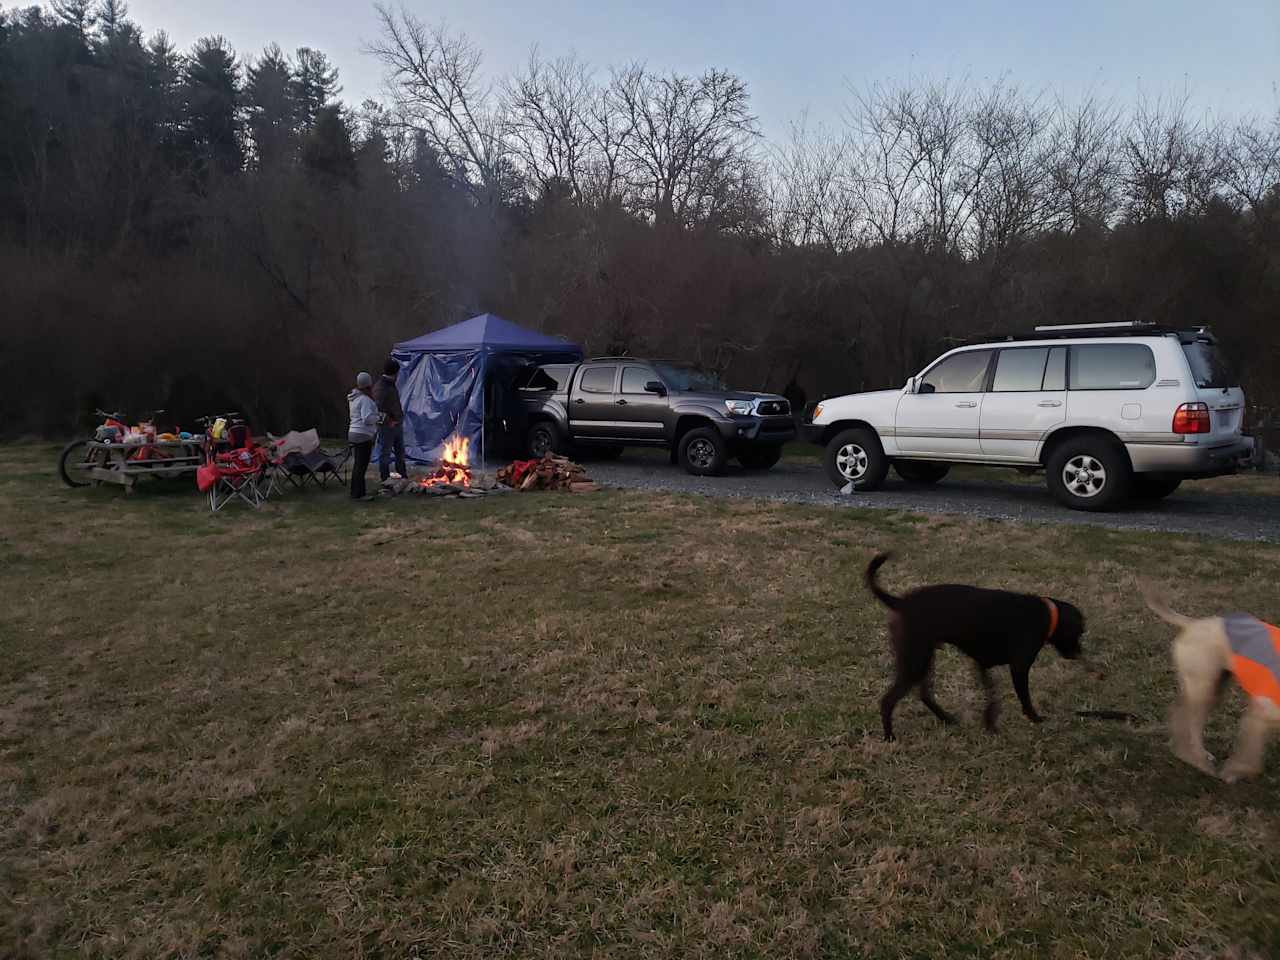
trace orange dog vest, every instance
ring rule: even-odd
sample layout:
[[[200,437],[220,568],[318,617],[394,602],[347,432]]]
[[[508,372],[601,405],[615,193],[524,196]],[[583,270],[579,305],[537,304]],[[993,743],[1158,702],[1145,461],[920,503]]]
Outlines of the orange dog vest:
[[[1252,697],[1269,699],[1280,706],[1280,629],[1247,614],[1233,614],[1222,618],[1232,653],[1232,669],[1242,688]]]

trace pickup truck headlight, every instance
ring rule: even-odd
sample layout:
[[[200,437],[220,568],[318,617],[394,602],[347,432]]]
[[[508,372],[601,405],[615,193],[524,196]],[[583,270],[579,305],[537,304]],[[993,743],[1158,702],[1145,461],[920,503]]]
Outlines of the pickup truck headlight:
[[[810,417],[810,422],[816,422],[819,418],[823,409],[823,405],[819,402],[814,408]]]
[[[746,416],[751,414],[753,410],[753,405],[752,401],[746,400],[734,400],[725,400],[725,406],[731,414],[742,416]]]

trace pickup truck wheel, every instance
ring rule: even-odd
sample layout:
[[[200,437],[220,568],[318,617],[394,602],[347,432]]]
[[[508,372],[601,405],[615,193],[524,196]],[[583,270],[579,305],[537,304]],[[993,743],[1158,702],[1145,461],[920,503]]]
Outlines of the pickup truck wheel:
[[[1050,491],[1059,502],[1072,509],[1094,512],[1110,510],[1119,505],[1129,494],[1133,475],[1125,453],[1115,442],[1100,435],[1069,439],[1052,451],[1046,463],[1046,478]]]
[[[1133,488],[1132,492],[1135,499],[1150,502],[1160,500],[1170,495],[1178,489],[1182,481],[1181,477],[1155,473],[1137,474],[1133,477]]]
[[[782,447],[774,445],[750,448],[740,451],[736,457],[743,466],[748,469],[766,470],[777,464],[782,454]]]
[[[684,469],[691,474],[702,476],[716,475],[722,471],[726,460],[726,444],[716,430],[704,427],[690,430],[681,437],[678,448],[679,462]]]
[[[563,435],[558,426],[552,421],[543,420],[536,422],[530,427],[526,436],[526,444],[529,455],[533,458],[540,458],[548,453],[560,453],[564,448]]]
[[[941,480],[949,473],[950,465],[946,464],[917,461],[894,461],[893,466],[894,471],[906,482],[920,484],[932,484]]]
[[[855,490],[870,491],[879,488],[888,472],[889,462],[874,431],[864,428],[856,428],[843,431],[828,443],[824,459],[827,473],[834,485],[842,488],[852,481]]]

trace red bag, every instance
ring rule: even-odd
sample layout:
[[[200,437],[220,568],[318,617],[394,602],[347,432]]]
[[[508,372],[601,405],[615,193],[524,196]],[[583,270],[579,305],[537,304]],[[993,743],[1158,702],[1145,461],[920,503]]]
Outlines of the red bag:
[[[196,482],[199,492],[204,493],[216,484],[218,477],[218,468],[213,463],[207,463],[200,466],[196,472]]]

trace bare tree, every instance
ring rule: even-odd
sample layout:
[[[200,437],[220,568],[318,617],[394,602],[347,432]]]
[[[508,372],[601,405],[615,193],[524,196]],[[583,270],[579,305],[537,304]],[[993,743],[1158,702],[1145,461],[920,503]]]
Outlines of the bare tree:
[[[1269,123],[1251,119],[1239,123],[1221,145],[1223,183],[1229,195],[1246,207],[1255,218],[1268,217],[1275,206],[1267,202],[1280,191],[1280,110]]]
[[[975,155],[984,161],[981,173],[975,172],[973,252],[980,255],[1008,248],[1043,230],[1054,220],[1054,196],[1049,138],[1050,114],[1039,98],[1022,95],[1016,88],[998,82],[972,105],[970,122]]]
[[[740,195],[751,164],[749,154],[758,135],[755,117],[749,113],[749,96],[744,81],[729,73],[712,69],[697,78],[678,74],[660,76],[650,73],[642,65],[636,64],[614,73],[612,85],[614,100],[621,110],[629,133],[622,144],[640,210],[657,222],[695,223],[728,206],[733,195]]]
[[[506,96],[510,111],[509,129],[514,151],[528,177],[544,194],[559,189],[567,192],[576,199],[583,195],[583,181],[595,143],[592,132],[591,107],[597,97],[591,67],[571,55],[549,61],[542,59],[535,46],[524,70],[507,81]]]
[[[1135,218],[1171,219],[1184,213],[1202,209],[1215,194],[1221,181],[1221,159],[1216,148],[1220,138],[1215,130],[1189,116],[1189,97],[1141,99],[1133,116],[1123,150],[1125,165],[1123,179],[1129,215]]]
[[[1119,138],[1120,114],[1115,105],[1089,97],[1075,106],[1058,101],[1053,121],[1051,151],[1047,160],[1055,194],[1056,226],[1073,233],[1087,225],[1109,227],[1115,220],[1120,204],[1121,147]]]
[[[817,244],[836,254],[851,249],[859,239],[860,211],[850,175],[851,147],[849,139],[819,126],[810,130],[805,117],[792,126],[790,142],[773,152],[773,169],[771,203],[772,235],[781,244],[806,246]]]
[[[482,79],[482,52],[463,34],[450,34],[443,25],[428,27],[404,9],[397,14],[381,4],[376,7],[383,34],[369,49],[387,68],[387,82],[400,122],[419,132],[460,184],[492,208],[509,190],[510,154],[507,138],[511,125],[506,105]]]
[[[583,190],[589,200],[601,206],[607,206],[624,198],[625,188],[626,155],[633,128],[613,85],[597,86],[588,105],[588,130],[592,145],[590,156],[584,168]]]

